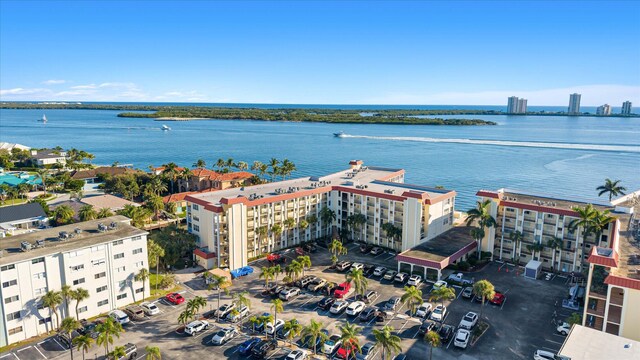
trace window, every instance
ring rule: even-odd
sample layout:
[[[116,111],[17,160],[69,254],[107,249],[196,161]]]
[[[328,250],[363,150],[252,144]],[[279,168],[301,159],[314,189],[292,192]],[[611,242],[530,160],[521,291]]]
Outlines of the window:
[[[196,204],[192,204],[192,209],[195,210],[199,210],[199,206]]]
[[[193,216],[193,221],[199,221],[199,217],[197,216]]]
[[[81,284],[85,282],[85,278],[79,278],[81,279],[77,279],[73,281],[73,285],[77,285]]]
[[[137,241],[142,239],[142,236],[134,236],[136,237],[132,237],[132,241]]]
[[[122,272],[126,271],[126,267],[124,266],[120,267],[118,267],[116,268],[116,272]]]
[[[199,226],[197,225],[193,225],[193,230],[197,232],[199,232]]]
[[[32,264],[42,263],[44,262],[44,258],[43,257],[41,258],[33,259],[32,262]]]
[[[99,246],[95,246],[91,247],[91,252],[95,252],[104,250],[104,245],[97,245]]]
[[[12,312],[14,313],[7,314],[6,319],[7,317],[7,321],[16,320],[21,318],[21,311],[16,311],[18,312]]]
[[[138,288],[140,289],[136,289],[135,292],[136,293],[142,293],[144,290],[144,288]]]
[[[115,254],[114,257],[114,259],[117,259],[124,258],[124,253],[118,253],[120,254]]]
[[[48,318],[39,319],[39,324],[42,325],[48,322],[51,322],[52,320],[52,318],[50,317],[46,317]]]
[[[103,306],[107,304],[108,304],[108,299],[104,299],[106,300],[99,301],[97,304],[98,307]]]
[[[105,263],[105,259],[103,257],[102,259],[92,260],[92,264],[95,266],[97,266]]]
[[[35,295],[41,295],[46,293],[47,291],[47,287],[41,287],[43,288],[39,288],[35,289]]]
[[[7,265],[0,267],[0,271],[5,271],[13,269],[15,269],[15,264],[10,264],[12,265]]]
[[[106,272],[102,272],[100,273],[96,274],[95,273],[94,278],[97,279],[101,278],[106,277]]]
[[[15,280],[12,280],[5,282],[2,283],[2,287],[5,288],[12,286],[17,285],[17,280],[13,279]]]
[[[84,269],[84,264],[79,264],[81,265],[72,266],[70,267],[71,271],[80,271],[80,270]]]
[[[137,268],[143,267],[144,266],[144,262],[142,261],[138,262],[136,262],[135,265]]]
[[[9,335],[13,335],[19,333],[23,331],[23,327],[21,326],[17,326],[19,327],[14,327],[16,328],[9,329],[8,333]]]
[[[38,272],[40,273],[35,273],[33,276],[34,279],[45,279],[46,277],[46,273],[44,272]]]
[[[120,240],[114,241],[113,244],[114,246],[123,244],[123,240],[122,239]]]
[[[117,300],[119,300],[123,299],[127,297],[127,296],[126,292],[125,294],[121,294],[117,296]]]
[[[73,257],[82,256],[84,252],[85,251],[79,250],[77,251],[73,251],[68,253],[68,255],[69,257]]]
[[[17,301],[19,300],[19,296],[17,295],[13,296],[12,296],[4,299],[5,304],[8,304],[12,302]]]
[[[96,288],[96,292],[98,293],[104,291],[108,290],[107,289],[107,286],[105,286],[107,285]]]
[[[143,252],[143,249],[141,248],[137,249],[134,249],[132,253],[134,254],[132,255],[135,255]]]
[[[82,306],[84,307],[79,307],[78,309],[78,313],[86,312],[88,309],[88,307],[86,306]]]

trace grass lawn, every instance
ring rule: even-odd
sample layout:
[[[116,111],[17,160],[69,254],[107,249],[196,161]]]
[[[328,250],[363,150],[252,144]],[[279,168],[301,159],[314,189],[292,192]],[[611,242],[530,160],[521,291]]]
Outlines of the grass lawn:
[[[21,204],[27,202],[27,199],[23,199],[17,198],[19,199],[9,199],[2,202],[0,206],[8,206]]]
[[[161,282],[164,277],[165,276],[161,274],[157,274],[151,273],[149,275],[149,283],[151,291],[150,298],[156,298],[164,296],[169,293],[177,291],[177,289],[180,287],[177,285],[169,289],[163,289],[158,285],[157,291],[155,286]]]

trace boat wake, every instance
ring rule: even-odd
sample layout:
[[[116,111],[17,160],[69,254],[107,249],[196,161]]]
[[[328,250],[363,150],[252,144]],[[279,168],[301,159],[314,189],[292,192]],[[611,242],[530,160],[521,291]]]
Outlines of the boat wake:
[[[577,143],[532,142],[523,141],[488,140],[474,139],[452,138],[409,137],[394,137],[376,136],[354,135],[345,134],[340,137],[347,138],[356,138],[377,140],[390,141],[407,141],[418,142],[441,143],[456,143],[463,144],[486,145],[500,146],[521,147],[546,148],[576,150],[604,151],[611,152],[619,152],[640,153],[640,146],[624,145],[583,144]]]

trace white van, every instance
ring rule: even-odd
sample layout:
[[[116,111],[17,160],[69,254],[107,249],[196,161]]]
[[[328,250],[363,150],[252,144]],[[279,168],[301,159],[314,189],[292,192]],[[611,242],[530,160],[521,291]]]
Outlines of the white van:
[[[126,315],[123,311],[115,309],[117,310],[114,310],[109,313],[109,317],[113,318],[116,321],[123,325],[129,322],[130,320],[127,314]]]

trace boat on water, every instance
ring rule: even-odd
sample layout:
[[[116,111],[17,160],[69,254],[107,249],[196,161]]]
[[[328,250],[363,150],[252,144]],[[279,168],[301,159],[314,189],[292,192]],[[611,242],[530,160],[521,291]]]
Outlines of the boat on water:
[[[47,119],[45,114],[44,113],[41,119],[38,119],[39,122],[47,123],[48,120]]]
[[[162,125],[161,130],[165,131],[169,131],[172,129],[166,125]]]
[[[345,131],[341,131],[337,133],[332,134],[336,137],[337,137],[341,138],[346,136],[347,135],[343,132]]]

